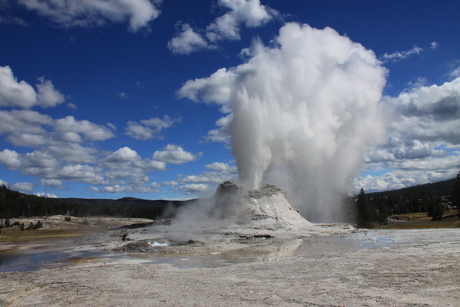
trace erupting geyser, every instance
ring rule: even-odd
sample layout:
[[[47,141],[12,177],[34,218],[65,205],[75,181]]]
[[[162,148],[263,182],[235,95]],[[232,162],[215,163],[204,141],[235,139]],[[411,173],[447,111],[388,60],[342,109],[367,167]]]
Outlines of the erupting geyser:
[[[180,96],[199,101],[221,105],[222,112],[229,113],[232,152],[236,160],[240,181],[247,189],[257,189],[269,181],[287,189],[292,203],[298,207],[302,215],[313,221],[330,221],[339,219],[338,205],[342,196],[351,190],[351,179],[360,172],[364,154],[368,147],[384,140],[385,135],[378,105],[385,82],[386,70],[380,64],[374,53],[330,28],[321,30],[290,22],[282,27],[277,38],[267,47],[257,40],[250,50],[244,50],[243,55],[248,56],[248,62],[233,68],[219,70],[208,78],[189,80],[179,91]]]

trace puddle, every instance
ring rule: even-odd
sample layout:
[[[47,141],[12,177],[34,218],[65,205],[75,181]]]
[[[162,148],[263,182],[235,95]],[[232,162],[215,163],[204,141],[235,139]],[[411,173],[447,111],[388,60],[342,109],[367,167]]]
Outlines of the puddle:
[[[220,267],[238,263],[267,262],[283,259],[294,256],[302,244],[303,240],[295,240],[290,242],[280,243],[274,243],[265,245],[251,246],[244,248],[222,252],[214,252],[204,255],[192,256],[188,255],[167,257],[155,256],[151,257],[147,254],[143,255],[135,254],[127,254],[111,257],[112,259],[133,260],[137,261],[141,260],[143,265],[154,264],[169,264],[181,268]]]
[[[69,264],[72,259],[94,257],[101,257],[104,253],[100,251],[65,252],[63,249],[21,249],[19,250],[14,250],[0,251],[0,272],[27,271],[34,271],[47,268],[55,268]]]
[[[170,257],[149,257],[146,255],[122,255],[117,259],[132,260],[136,260],[143,259],[142,264],[146,265],[151,264],[168,264],[176,267],[183,268],[221,267],[239,263],[270,262],[283,260],[294,257],[319,257],[327,255],[339,255],[348,251],[356,250],[362,246],[357,240],[341,237],[318,237],[320,238],[300,239],[282,243],[273,243],[265,245],[251,246],[244,248],[223,252],[214,252],[206,255],[196,256]]]
[[[376,237],[366,240],[362,245],[363,247],[368,248],[380,247],[384,246],[388,246],[396,244],[393,239],[382,237]]]

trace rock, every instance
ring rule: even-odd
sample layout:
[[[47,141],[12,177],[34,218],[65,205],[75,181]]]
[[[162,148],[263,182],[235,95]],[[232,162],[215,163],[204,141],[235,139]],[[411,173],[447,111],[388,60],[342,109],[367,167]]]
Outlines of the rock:
[[[141,240],[143,241],[139,241],[127,244],[118,248],[114,249],[114,251],[121,253],[143,253],[150,252],[153,248],[151,244],[146,240]]]

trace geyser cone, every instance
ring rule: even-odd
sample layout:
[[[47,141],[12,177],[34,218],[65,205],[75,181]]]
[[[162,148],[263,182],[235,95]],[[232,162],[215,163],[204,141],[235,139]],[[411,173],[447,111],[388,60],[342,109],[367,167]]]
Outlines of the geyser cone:
[[[233,221],[238,224],[243,224],[251,228],[276,229],[283,228],[290,229],[300,227],[310,226],[311,224],[301,216],[295,206],[289,203],[286,190],[272,184],[268,184],[258,190],[247,191],[243,186],[228,181],[219,185],[218,189],[212,199],[213,205],[210,212],[210,217],[224,220]]]

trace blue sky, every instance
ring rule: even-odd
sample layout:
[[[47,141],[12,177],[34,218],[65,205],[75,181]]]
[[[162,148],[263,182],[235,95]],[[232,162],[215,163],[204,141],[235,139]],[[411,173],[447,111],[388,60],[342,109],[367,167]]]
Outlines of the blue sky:
[[[238,167],[241,175],[249,154],[240,143],[232,143],[232,133],[238,133],[239,116],[232,125],[232,111],[239,105],[226,95],[236,89],[228,85],[235,74],[241,77],[246,63],[258,70],[256,46],[266,46],[267,54],[280,49],[282,38],[299,27],[307,40],[316,35],[317,45],[301,45],[306,50],[318,48],[317,57],[334,50],[341,57],[340,50],[333,45],[349,41],[362,45],[366,51],[359,52],[364,57],[371,57],[368,64],[382,79],[376,89],[382,96],[369,102],[376,110],[350,114],[379,121],[378,127],[364,126],[357,131],[378,129],[375,135],[362,135],[358,151],[349,155],[354,162],[341,172],[348,185],[340,183],[341,192],[363,188],[367,191],[392,189],[451,178],[460,170],[460,27],[458,21],[460,6],[458,1],[304,1],[213,0],[209,1],[166,0],[162,1],[132,0],[53,1],[49,0],[0,0],[0,181],[21,192],[55,197],[119,198],[129,196],[151,199],[185,199],[213,192],[217,184],[225,180],[238,180]],[[276,151],[271,146],[272,154],[267,166],[260,170],[261,184],[273,175],[273,169],[291,161],[283,154],[276,159]],[[323,144],[321,133],[315,130],[317,140],[308,148],[340,151],[336,143]],[[303,155],[305,172],[312,172],[309,178],[315,177],[313,159]],[[364,79],[355,85],[357,91],[363,90]],[[251,92],[251,86],[249,82],[243,86]],[[319,30],[312,33],[305,25]],[[256,153],[253,161],[262,161]],[[324,31],[325,27],[333,28],[333,32]],[[332,43],[323,43],[328,36]],[[222,78],[215,77],[220,69]],[[302,73],[308,78],[308,69]],[[331,171],[322,167],[320,172]],[[286,48],[285,57],[291,55]]]

